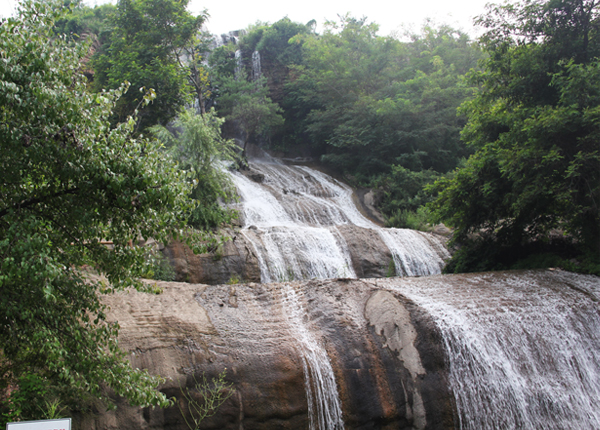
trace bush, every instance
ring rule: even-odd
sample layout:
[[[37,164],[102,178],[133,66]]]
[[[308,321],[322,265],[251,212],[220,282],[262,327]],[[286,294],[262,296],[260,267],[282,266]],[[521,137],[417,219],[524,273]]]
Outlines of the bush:
[[[391,216],[386,218],[386,227],[404,228],[423,231],[431,231],[431,215],[428,209],[422,206],[415,211],[407,210],[398,210]]]

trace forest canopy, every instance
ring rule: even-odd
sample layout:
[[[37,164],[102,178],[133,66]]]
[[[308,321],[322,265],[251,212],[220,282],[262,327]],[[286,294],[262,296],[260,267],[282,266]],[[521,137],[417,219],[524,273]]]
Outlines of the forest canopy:
[[[463,250],[454,258],[453,271],[500,268],[525,255],[528,247],[547,244],[552,236],[566,236],[577,249],[587,255],[589,270],[600,274],[600,14],[598,0],[562,0],[547,2],[525,1],[519,4],[493,7],[480,21],[487,30],[481,40],[488,55],[483,64],[483,70],[470,74],[470,81],[479,87],[475,97],[463,104],[460,111],[469,118],[461,137],[475,151],[465,166],[435,184],[439,196],[432,206],[440,220],[445,220],[455,227],[455,242],[463,244]]]

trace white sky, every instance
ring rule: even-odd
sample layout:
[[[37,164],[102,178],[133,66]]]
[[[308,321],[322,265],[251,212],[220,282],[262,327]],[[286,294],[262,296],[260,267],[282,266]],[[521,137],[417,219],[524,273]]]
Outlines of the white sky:
[[[259,21],[273,23],[286,16],[293,21],[304,24],[313,19],[318,23],[317,32],[322,30],[321,24],[326,20],[337,20],[337,15],[343,15],[348,12],[356,18],[367,17],[368,22],[374,22],[380,25],[379,35],[385,36],[397,30],[401,34],[405,28],[418,32],[426,18],[431,18],[436,23],[445,23],[474,35],[472,18],[483,13],[487,2],[499,3],[499,0],[461,0],[457,1],[441,0],[253,0],[222,0],[211,3],[206,0],[191,0],[189,10],[196,14],[206,8],[210,15],[207,27],[212,34],[220,34],[244,28]],[[0,16],[7,17],[13,13],[18,0],[0,0]],[[116,3],[116,0],[85,0],[91,6],[108,2]]]

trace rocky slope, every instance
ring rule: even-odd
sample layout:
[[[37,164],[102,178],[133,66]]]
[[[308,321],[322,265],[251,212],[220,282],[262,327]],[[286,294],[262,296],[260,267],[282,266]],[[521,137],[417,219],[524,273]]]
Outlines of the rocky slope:
[[[217,252],[206,254],[195,254],[184,244],[180,242],[171,243],[162,251],[176,272],[176,280],[181,282],[202,283],[212,285],[234,282],[261,282],[261,273],[255,245],[248,239],[253,238],[255,243],[260,243],[259,239],[253,237],[253,230],[248,228],[244,234],[230,230],[225,233],[232,239],[223,243]],[[354,272],[358,278],[378,278],[394,275],[393,266],[390,270],[390,264],[393,260],[392,254],[379,235],[371,229],[349,224],[337,227],[337,230],[344,240],[349,252]],[[414,234],[422,237],[429,242],[434,249],[439,248],[441,254],[448,252],[441,248],[446,239],[442,235],[415,231]]]
[[[496,296],[515,313],[526,304],[519,302],[509,303],[502,290],[519,282],[548,294],[567,290],[573,306],[560,307],[565,314],[587,310],[598,319],[598,279],[543,271],[476,275],[444,275],[418,278],[340,279],[271,284],[208,285],[158,282],[164,293],[155,295],[131,291],[105,297],[111,319],[118,320],[121,327],[120,343],[134,365],[165,377],[168,381],[160,388],[169,396],[179,396],[181,386],[193,387],[193,375],[214,377],[224,370],[235,391],[214,417],[204,420],[202,429],[284,429],[341,428],[352,429],[449,429],[458,427],[455,400],[449,389],[447,362],[442,334],[429,311],[409,298],[403,291],[454,291],[465,300],[476,300],[480,290]],[[86,420],[83,429],[187,429],[178,407],[161,410],[132,408],[118,401],[118,409]],[[487,319],[498,310],[489,308],[483,315]]]

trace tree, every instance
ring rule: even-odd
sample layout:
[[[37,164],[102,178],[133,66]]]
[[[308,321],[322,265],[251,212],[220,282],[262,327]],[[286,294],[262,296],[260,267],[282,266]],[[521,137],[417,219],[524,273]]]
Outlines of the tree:
[[[45,0],[23,1],[17,17],[5,20],[0,27],[0,167],[2,173],[0,185],[0,387],[3,420],[39,418],[34,409],[44,401],[38,397],[47,391],[65,405],[80,409],[97,397],[105,399],[106,387],[137,405],[168,405],[167,398],[156,390],[159,380],[143,371],[132,368],[117,344],[118,324],[108,322],[98,295],[133,286],[143,288],[137,278],[144,269],[144,250],[127,245],[141,237],[165,241],[183,228],[189,207],[187,197],[190,191],[184,175],[162,150],[157,141],[134,137],[135,116],[111,128],[109,121],[113,109],[127,87],[91,95],[86,88],[86,79],[81,73],[81,62],[89,47],[53,35],[54,20],[60,16],[61,3]],[[86,264],[107,280],[85,274]],[[101,243],[105,238],[113,242],[112,251]]]
[[[237,160],[237,147],[232,139],[223,139],[221,135],[221,127],[225,120],[218,117],[214,109],[209,110],[202,115],[197,115],[195,109],[188,109],[182,112],[172,125],[173,132],[162,126],[156,126],[150,129],[165,145],[183,169],[190,171],[190,178],[194,185],[191,197],[196,203],[188,221],[190,226],[203,230],[215,228],[231,221],[235,214],[232,210],[223,207],[218,200],[231,201],[235,195],[235,189],[229,177],[224,170],[223,162],[233,162]]]
[[[282,109],[268,97],[268,89],[265,78],[260,78],[255,81],[249,81],[240,76],[224,78],[221,81],[219,104],[227,120],[237,124],[243,135],[243,159],[246,155],[246,148],[251,139],[268,138],[276,127],[283,124]]]
[[[377,37],[377,25],[345,16],[339,24],[331,23],[322,36],[311,35],[295,37],[292,41],[301,41],[304,52],[303,62],[296,70],[296,79],[287,85],[296,105],[303,105],[308,112],[304,119],[305,129],[314,146],[324,152],[323,160],[357,179],[364,185],[368,185],[372,177],[390,173],[394,164],[417,171],[428,169],[445,172],[455,167],[462,156],[468,155],[459,139],[459,132],[464,124],[464,118],[456,116],[456,109],[462,101],[471,96],[472,89],[465,85],[461,76],[474,66],[481,54],[465,35],[446,26],[437,28],[425,27],[422,35],[412,35],[408,44],[392,38]]]
[[[140,131],[155,124],[166,124],[173,119],[188,100],[190,93],[186,83],[188,74],[187,67],[181,67],[177,55],[183,47],[190,46],[206,17],[202,14],[195,17],[185,10],[189,0],[120,0],[117,5],[110,38],[110,43],[95,60],[96,75],[94,84],[97,91],[103,88],[117,88],[126,80],[130,82],[133,90],[125,94],[119,101],[115,110],[115,121],[122,121],[137,109],[143,97],[144,91],[137,91],[143,88],[155,90],[157,95],[150,106],[138,115]]]
[[[485,70],[471,77],[481,87],[475,99],[463,105],[462,110],[470,118],[462,133],[463,139],[477,151],[454,176],[437,182],[436,189],[441,193],[433,206],[439,218],[446,220],[456,228],[455,241],[464,245],[472,234],[477,233],[487,247],[514,249],[548,237],[550,231],[557,229],[571,235],[578,245],[597,258],[600,254],[600,33],[600,15],[597,0],[563,0],[543,2],[527,0],[515,5],[493,6],[489,14],[479,19],[489,31],[481,38],[489,57],[485,62]],[[475,256],[477,246],[471,243],[462,250],[463,257],[473,250]]]
[[[207,32],[202,32],[192,37],[187,43],[176,50],[177,59],[181,68],[188,70],[187,76],[187,80],[194,92],[201,115],[206,114],[206,101],[211,95],[211,84],[209,74],[209,70],[206,66],[209,51],[213,40],[213,36]],[[207,12],[202,13],[207,18]]]
[[[96,37],[100,36],[104,32],[109,20],[109,16],[115,12],[115,6],[109,3],[97,6],[93,8],[84,5],[82,0],[71,0],[63,3],[70,8],[62,17],[56,20],[55,25],[55,31],[59,34],[64,34],[71,38],[84,39],[92,35]]]

